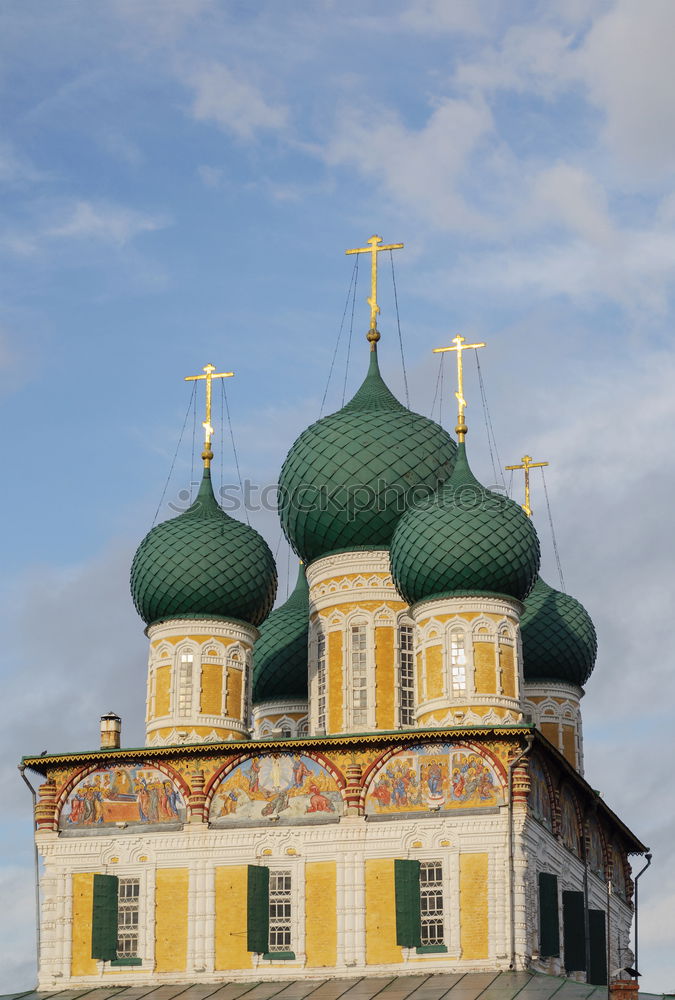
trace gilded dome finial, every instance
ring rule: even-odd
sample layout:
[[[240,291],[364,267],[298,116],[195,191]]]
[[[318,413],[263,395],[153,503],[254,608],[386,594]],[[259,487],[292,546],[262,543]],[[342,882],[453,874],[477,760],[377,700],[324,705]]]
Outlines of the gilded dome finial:
[[[530,484],[529,471],[531,468],[544,467],[548,466],[549,462],[533,462],[531,456],[526,455],[521,458],[521,465],[505,466],[506,471],[524,470],[525,490],[525,501],[522,507],[527,516],[531,518],[533,513],[530,504]]]
[[[206,380],[205,420],[201,423],[205,432],[204,449],[201,456],[204,462],[204,467],[208,469],[213,458],[213,453],[211,447],[211,439],[213,432],[213,428],[211,424],[212,382],[213,378],[226,378],[234,376],[234,372],[217,373],[215,366],[209,363],[202,369],[205,374],[185,377],[185,381],[191,381]]]
[[[346,250],[346,255],[365,253],[371,253],[371,296],[367,300],[371,310],[369,329],[367,335],[367,339],[371,346],[371,351],[376,350],[376,345],[380,338],[380,334],[377,328],[377,316],[380,310],[377,300],[377,254],[381,251],[403,248],[404,244],[397,244],[383,245],[381,236],[373,235],[367,242],[369,246]]]
[[[458,414],[456,430],[458,442],[464,442],[468,427],[467,429],[464,416],[466,407],[466,401],[463,394],[463,363],[462,354],[465,349],[478,349],[486,346],[484,342],[472,344],[467,344],[461,335],[457,335],[453,340],[453,346],[438,348],[433,349],[433,353],[443,353],[449,351],[457,351],[457,375],[458,389],[455,395],[458,402]]]

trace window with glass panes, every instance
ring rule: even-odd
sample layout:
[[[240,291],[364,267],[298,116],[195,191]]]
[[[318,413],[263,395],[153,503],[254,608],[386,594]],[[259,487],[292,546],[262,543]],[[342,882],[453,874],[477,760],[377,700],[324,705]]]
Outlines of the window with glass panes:
[[[275,871],[271,870],[269,874],[269,952],[287,952],[292,950],[292,929],[291,918],[292,914],[291,885],[291,871]]]
[[[317,727],[320,732],[325,732],[326,728],[326,642],[324,633],[318,633],[317,638]]]
[[[118,929],[117,952],[118,958],[133,958],[138,957],[140,880],[136,878],[120,878],[118,884]]]
[[[413,626],[401,625],[399,629],[399,726],[412,726],[414,722],[414,677]]]
[[[177,699],[178,697],[178,715],[184,717],[190,714],[192,706],[193,657],[193,654],[188,652],[180,655],[178,686]]]
[[[443,910],[443,874],[441,861],[423,861],[420,865],[420,900],[421,922],[421,946],[444,945]]]
[[[366,726],[368,722],[367,657],[367,627],[363,625],[351,627],[350,634],[351,687],[352,725],[356,727],[361,726]]]
[[[466,694],[466,664],[465,641],[463,633],[459,632],[452,632],[450,638],[451,683],[453,696],[460,696]]]

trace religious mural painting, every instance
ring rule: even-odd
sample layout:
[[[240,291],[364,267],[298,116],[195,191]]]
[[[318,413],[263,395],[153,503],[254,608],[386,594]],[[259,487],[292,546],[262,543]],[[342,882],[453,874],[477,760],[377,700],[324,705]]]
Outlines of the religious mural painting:
[[[220,783],[211,802],[209,821],[213,826],[246,825],[273,822],[286,823],[337,822],[342,812],[342,799],[336,780],[323,766],[311,758],[298,754],[273,754],[253,757],[236,766]]]
[[[593,872],[601,878],[604,878],[605,870],[603,846],[600,831],[597,824],[594,820],[590,820],[588,824],[588,865]]]
[[[74,786],[61,810],[59,824],[61,830],[87,831],[120,825],[136,826],[175,824],[185,822],[186,806],[181,792],[165,774],[157,769],[147,765],[129,766],[120,765],[91,772]]]
[[[581,853],[577,813],[574,796],[570,789],[566,787],[561,792],[560,800],[561,820],[561,831],[563,844],[572,851],[579,857]]]
[[[501,781],[492,762],[473,749],[461,744],[445,743],[429,745],[417,745],[393,755],[379,769],[370,783],[366,800],[366,814],[383,816],[410,812],[498,806],[504,801]]]
[[[529,762],[530,786],[529,803],[535,818],[545,826],[550,832],[553,828],[553,824],[551,802],[545,773],[539,761],[533,757]]]

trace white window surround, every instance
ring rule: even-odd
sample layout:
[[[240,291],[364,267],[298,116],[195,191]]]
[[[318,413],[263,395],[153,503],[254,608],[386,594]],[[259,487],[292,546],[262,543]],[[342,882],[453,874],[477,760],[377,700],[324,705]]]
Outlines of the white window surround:
[[[293,951],[293,931],[294,927],[293,898],[293,874],[291,869],[270,869],[269,876],[269,953]]]
[[[421,920],[421,946],[435,946],[446,945],[446,939],[444,923],[446,910],[443,871],[443,864],[440,859],[420,861],[420,898]]]
[[[118,959],[139,958],[140,918],[140,877],[120,877],[118,883],[118,932],[117,955]]]

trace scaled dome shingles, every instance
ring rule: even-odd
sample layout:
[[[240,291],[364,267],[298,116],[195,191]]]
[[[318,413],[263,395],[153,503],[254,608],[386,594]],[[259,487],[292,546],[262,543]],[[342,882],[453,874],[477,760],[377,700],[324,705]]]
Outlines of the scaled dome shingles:
[[[279,512],[284,532],[299,556],[307,563],[331,552],[343,550],[387,548],[401,514],[420,496],[414,494],[415,486],[431,493],[451,472],[456,446],[449,434],[433,421],[409,410],[398,401],[383,381],[379,371],[376,351],[371,351],[368,375],[352,400],[339,411],[318,421],[305,430],[291,447],[280,474]]]
[[[396,587],[409,605],[433,597],[478,594],[492,594],[524,600],[536,579],[540,558],[539,541],[531,521],[514,501],[487,490],[473,475],[467,461],[464,443],[459,446],[454,470],[450,478],[432,499],[413,508],[403,516],[396,529],[391,545],[391,566]]]
[[[597,636],[592,620],[581,603],[574,598],[551,587],[539,577],[530,594],[525,601],[525,609],[521,618],[524,676],[526,681],[563,681],[582,687],[591,675],[597,654]]]
[[[259,637],[255,642],[253,654],[253,705],[275,699],[308,700],[308,640],[309,618],[309,592],[304,567],[300,565],[296,586],[286,602],[272,612],[261,627]]]
[[[218,504],[213,494],[209,471],[205,470],[197,499],[186,512],[153,528],[140,544],[133,561],[131,571],[131,591],[137,611],[146,624],[177,617],[195,618],[202,616],[240,620],[258,626],[272,609],[276,591],[277,575],[273,556],[266,542],[252,527],[228,516]]]

